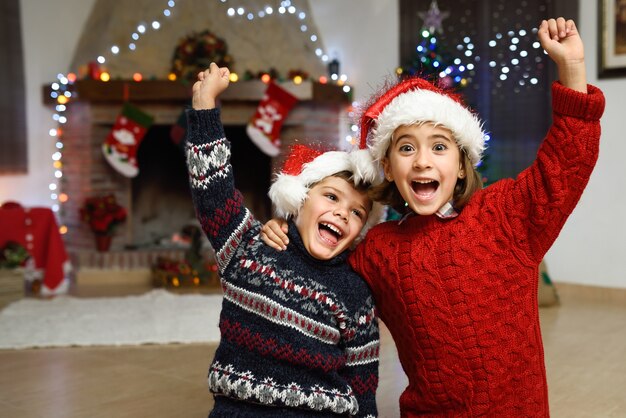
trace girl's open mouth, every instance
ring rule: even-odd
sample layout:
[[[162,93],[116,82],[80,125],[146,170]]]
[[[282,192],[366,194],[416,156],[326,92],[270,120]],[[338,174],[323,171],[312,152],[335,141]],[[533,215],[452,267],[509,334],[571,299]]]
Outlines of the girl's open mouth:
[[[411,187],[413,191],[417,197],[425,199],[429,198],[433,196],[437,190],[439,186],[439,182],[435,180],[415,180],[411,182]]]

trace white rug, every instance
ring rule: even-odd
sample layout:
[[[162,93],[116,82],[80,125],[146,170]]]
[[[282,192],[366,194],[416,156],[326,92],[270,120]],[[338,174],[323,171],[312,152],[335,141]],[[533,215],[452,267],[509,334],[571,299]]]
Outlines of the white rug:
[[[219,341],[218,322],[222,299],[222,295],[208,295],[174,294],[162,289],[158,289],[139,296],[107,298],[78,298],[67,296],[59,296],[49,300],[25,299],[12,303],[0,312],[0,348],[20,348],[110,345],[126,345],[180,343],[203,343]]]

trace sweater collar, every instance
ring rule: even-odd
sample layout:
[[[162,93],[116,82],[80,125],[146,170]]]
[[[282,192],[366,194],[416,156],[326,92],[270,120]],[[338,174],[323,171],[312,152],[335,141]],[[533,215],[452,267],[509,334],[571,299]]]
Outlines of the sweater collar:
[[[442,206],[435,214],[438,218],[443,219],[449,219],[457,217],[459,213],[454,207],[452,201],[449,201]],[[398,221],[398,225],[402,224],[406,219],[416,214],[412,211],[411,211],[405,215]]]
[[[349,251],[347,250],[328,260],[320,260],[315,258],[309,253],[305,247],[296,225],[291,219],[289,222],[288,231],[289,245],[293,247],[294,251],[300,253],[304,260],[311,264],[322,266],[335,266],[346,262]]]

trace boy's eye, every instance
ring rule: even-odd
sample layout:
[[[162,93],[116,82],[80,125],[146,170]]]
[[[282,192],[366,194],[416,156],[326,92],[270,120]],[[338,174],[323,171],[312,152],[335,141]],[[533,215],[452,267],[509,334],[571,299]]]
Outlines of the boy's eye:
[[[405,144],[403,145],[402,145],[398,148],[400,152],[409,152],[413,150],[413,147],[411,145]]]
[[[355,215],[360,219],[363,219],[364,215],[360,210],[355,209],[351,212]]]
[[[331,193],[327,194],[326,193],[326,197],[330,200],[334,200],[333,201],[337,200],[337,199],[336,195],[335,195]]]
[[[445,151],[447,148],[447,146],[441,143],[438,143],[432,148],[436,151]]]

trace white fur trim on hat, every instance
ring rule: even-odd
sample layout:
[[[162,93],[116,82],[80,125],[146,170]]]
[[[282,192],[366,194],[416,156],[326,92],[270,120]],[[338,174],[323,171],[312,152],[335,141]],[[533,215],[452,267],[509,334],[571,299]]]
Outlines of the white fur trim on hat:
[[[380,179],[379,171],[373,161],[370,153],[366,149],[348,152],[336,151],[325,152],[308,163],[304,164],[301,171],[298,175],[291,175],[283,173],[278,174],[270,189],[268,194],[274,205],[276,216],[287,219],[296,216],[299,210],[306,199],[311,186],[327,177],[343,171],[348,171],[352,173],[355,184],[368,183],[375,184]]]
[[[422,122],[433,122],[451,130],[460,148],[465,151],[474,167],[480,162],[485,146],[485,134],[483,130],[481,121],[465,107],[447,95],[424,89],[417,89],[400,94],[393,99],[381,112],[376,119],[375,127],[372,131],[372,136],[369,142],[371,151],[375,160],[380,161],[385,155],[393,133],[399,127],[405,125],[411,125]]]

